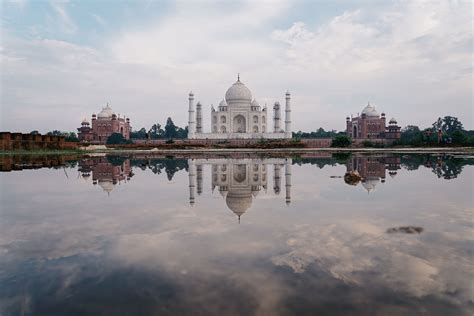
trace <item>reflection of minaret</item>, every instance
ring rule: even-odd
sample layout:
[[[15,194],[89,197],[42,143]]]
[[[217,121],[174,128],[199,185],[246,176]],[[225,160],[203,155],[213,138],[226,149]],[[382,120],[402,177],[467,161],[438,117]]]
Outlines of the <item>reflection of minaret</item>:
[[[292,160],[293,159],[289,158],[286,160],[285,167],[285,172],[286,192],[286,204],[289,205],[291,201],[291,168]]]
[[[196,167],[193,159],[188,159],[189,180],[189,192],[190,190],[189,202],[191,205],[192,206],[193,205],[195,200],[196,174]]]
[[[275,164],[274,167],[274,185],[273,189],[275,194],[277,195],[280,193],[281,189],[281,169],[282,165],[278,164]]]
[[[202,192],[203,178],[203,166],[202,164],[198,164],[197,166],[196,164],[197,180],[197,193],[199,196]]]

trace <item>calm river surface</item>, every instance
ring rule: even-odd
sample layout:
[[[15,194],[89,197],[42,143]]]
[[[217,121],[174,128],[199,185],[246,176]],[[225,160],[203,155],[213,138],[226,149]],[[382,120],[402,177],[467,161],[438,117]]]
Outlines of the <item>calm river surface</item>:
[[[324,153],[318,157],[268,158],[249,157],[227,158],[198,156],[191,159],[170,159],[141,156],[65,157],[0,157],[0,209],[0,315],[449,315],[472,315],[474,303],[473,277],[474,273],[473,194],[474,159],[470,157],[438,155],[349,156],[340,154],[335,157]]]

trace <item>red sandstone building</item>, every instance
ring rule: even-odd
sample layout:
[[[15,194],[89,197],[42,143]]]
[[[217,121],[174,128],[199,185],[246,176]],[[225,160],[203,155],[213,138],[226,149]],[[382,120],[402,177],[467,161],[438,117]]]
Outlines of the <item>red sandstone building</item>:
[[[80,141],[101,144],[106,143],[108,137],[114,133],[121,133],[126,140],[130,139],[131,126],[129,118],[121,117],[113,112],[110,106],[107,104],[98,115],[92,114],[92,127],[86,118],[82,121],[81,126],[78,130],[78,137]]]
[[[397,124],[397,122],[393,117],[389,122],[389,126],[386,125],[386,120],[385,113],[380,114],[375,110],[375,106],[368,104],[362,111],[361,115],[356,117],[346,117],[346,129],[347,135],[354,139],[380,139],[395,140],[400,139],[401,133],[400,128]]]

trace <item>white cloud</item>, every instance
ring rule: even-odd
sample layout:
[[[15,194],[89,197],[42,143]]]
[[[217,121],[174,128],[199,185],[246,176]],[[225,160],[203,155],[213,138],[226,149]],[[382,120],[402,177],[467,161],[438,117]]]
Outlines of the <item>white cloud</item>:
[[[28,130],[33,126],[45,130],[55,128],[73,130],[81,119],[100,109],[103,103],[110,101],[115,110],[130,115],[134,127],[150,126],[157,121],[164,122],[171,115],[179,125],[186,125],[186,92],[193,90],[207,112],[211,103],[218,103],[238,72],[261,104],[282,100],[285,89],[292,91],[294,130],[314,130],[321,126],[327,129],[343,129],[345,115],[359,112],[368,99],[390,117],[395,116],[402,125],[415,124],[428,127],[437,116],[452,115],[460,117],[466,128],[473,128],[472,105],[472,57],[471,4],[463,2],[423,2],[403,1],[389,7],[348,11],[317,27],[313,27],[311,21],[295,21],[285,29],[275,29],[274,25],[298,4],[287,2],[250,2],[221,4],[177,2],[168,15],[148,24],[128,27],[103,40],[101,47],[89,47],[53,40],[29,41],[5,36],[4,44],[2,81],[4,89],[1,102],[6,105],[2,111],[2,129]],[[66,4],[54,2],[53,6],[64,31],[77,32],[77,27],[66,9]],[[68,116],[58,114],[64,105],[68,108]],[[208,115],[204,116],[205,127],[209,126]],[[98,24],[104,18],[96,16]]]
[[[77,26],[71,17],[67,10],[66,6],[68,3],[68,1],[57,1],[55,0],[50,2],[51,6],[56,14],[59,30],[68,33],[73,33],[77,31]]]

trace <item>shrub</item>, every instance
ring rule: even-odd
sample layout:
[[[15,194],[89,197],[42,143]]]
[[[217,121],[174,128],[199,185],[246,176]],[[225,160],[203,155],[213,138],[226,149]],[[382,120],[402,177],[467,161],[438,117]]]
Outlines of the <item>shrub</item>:
[[[128,144],[133,143],[130,141],[125,139],[123,135],[120,133],[112,133],[108,138],[106,143],[109,144]]]
[[[374,147],[374,143],[373,143],[370,141],[366,140],[362,142],[363,147]]]
[[[350,146],[352,142],[351,138],[346,135],[336,135],[332,140],[331,147],[346,147]]]

